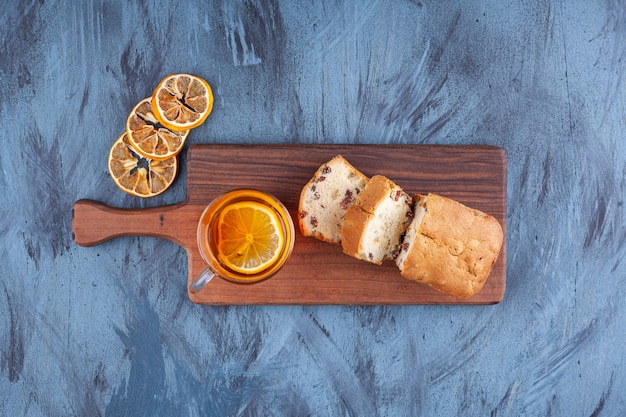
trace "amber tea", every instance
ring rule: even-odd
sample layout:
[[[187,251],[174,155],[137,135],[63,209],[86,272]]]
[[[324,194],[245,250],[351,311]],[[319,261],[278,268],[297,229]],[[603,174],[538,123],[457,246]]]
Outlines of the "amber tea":
[[[201,255],[212,273],[208,277],[204,274],[198,281],[208,282],[214,274],[235,283],[253,283],[261,281],[275,274],[288,259],[293,249],[295,236],[293,222],[287,210],[281,202],[270,194],[254,189],[238,189],[226,193],[215,199],[204,211],[198,225],[198,245]]]

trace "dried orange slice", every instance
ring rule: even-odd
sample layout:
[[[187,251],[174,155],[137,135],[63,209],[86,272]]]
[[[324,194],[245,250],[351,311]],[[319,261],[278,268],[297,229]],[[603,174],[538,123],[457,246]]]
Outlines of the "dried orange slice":
[[[161,161],[146,159],[139,155],[130,143],[128,139],[127,133],[123,133],[116,141],[110,149],[108,160],[108,165],[111,176],[119,188],[130,194],[141,197],[150,197],[158,195],[167,189],[174,181],[177,171],[178,164],[176,156]]]
[[[172,131],[161,124],[155,116],[152,110],[151,98],[146,98],[138,103],[131,112],[127,119],[126,128],[129,141],[140,155],[148,159],[159,160],[164,160],[176,155],[182,150],[186,139],[190,130],[178,131]]]
[[[213,105],[213,97],[210,85],[203,78],[188,74],[172,74],[165,77],[154,90],[152,97],[152,106],[154,114],[163,126],[175,131],[190,129],[201,125],[211,112]]]
[[[235,271],[246,274],[255,274],[261,272],[276,262],[280,255],[285,239],[279,226],[280,218],[271,208],[261,203],[250,201],[242,201],[228,206],[220,214],[218,221],[218,253],[222,262]]]

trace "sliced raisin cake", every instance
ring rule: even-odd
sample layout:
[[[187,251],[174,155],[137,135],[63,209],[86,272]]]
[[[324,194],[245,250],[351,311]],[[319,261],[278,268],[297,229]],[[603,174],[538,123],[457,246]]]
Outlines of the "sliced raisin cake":
[[[337,156],[320,166],[311,179],[304,187],[301,192],[299,203],[298,217],[300,230],[304,236],[311,236],[326,242],[337,244],[341,244],[341,232],[346,212],[363,190],[368,181],[368,177],[361,173],[340,155]]]
[[[376,264],[380,264],[385,260],[393,260],[398,254],[401,242],[401,238],[413,217],[412,204],[412,197],[405,193],[402,188],[386,177],[381,175],[377,175],[372,177],[353,205],[348,209],[343,226],[341,242],[344,253],[356,258]]]

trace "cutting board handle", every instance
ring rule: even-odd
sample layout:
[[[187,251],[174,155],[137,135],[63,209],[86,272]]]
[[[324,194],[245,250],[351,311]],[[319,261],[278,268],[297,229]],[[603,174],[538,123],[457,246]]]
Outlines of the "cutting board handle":
[[[170,240],[182,246],[186,245],[185,235],[187,231],[180,227],[180,222],[176,212],[185,206],[179,204],[151,208],[131,209],[117,208],[92,200],[80,200],[74,203],[72,210],[72,236],[75,243],[82,246],[94,246],[117,237],[128,236],[145,236],[163,238]]]

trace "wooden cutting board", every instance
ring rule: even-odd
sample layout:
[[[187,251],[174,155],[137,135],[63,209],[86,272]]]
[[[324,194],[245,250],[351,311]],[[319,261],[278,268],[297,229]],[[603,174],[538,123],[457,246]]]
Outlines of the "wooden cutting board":
[[[111,207],[94,201],[81,200],[74,203],[72,228],[74,241],[81,246],[92,246],[113,238],[127,236],[147,236],[169,239],[185,248],[188,255],[188,286],[206,269],[197,248],[196,229],[201,213],[209,202],[218,195],[233,188],[254,187],[272,193],[282,201],[289,210],[297,229],[297,211],[300,191],[321,164],[340,154],[366,175],[384,174],[411,194],[434,192],[457,200],[469,206],[491,214],[499,220],[506,235],[506,155],[504,149],[488,146],[403,145],[196,145],[189,148],[187,159],[187,197],[183,202],[167,206],[145,209],[124,209]],[[308,304],[373,305],[400,304],[492,304],[502,301],[506,282],[506,239],[497,263],[481,292],[468,299],[461,299],[443,294],[428,287],[403,278],[392,261],[379,266],[354,259],[342,253],[341,247],[303,236],[297,230],[295,247],[290,259],[279,273],[264,282],[250,285],[234,284],[215,277],[201,292],[187,294],[194,303],[214,305],[281,304],[303,305]]]

